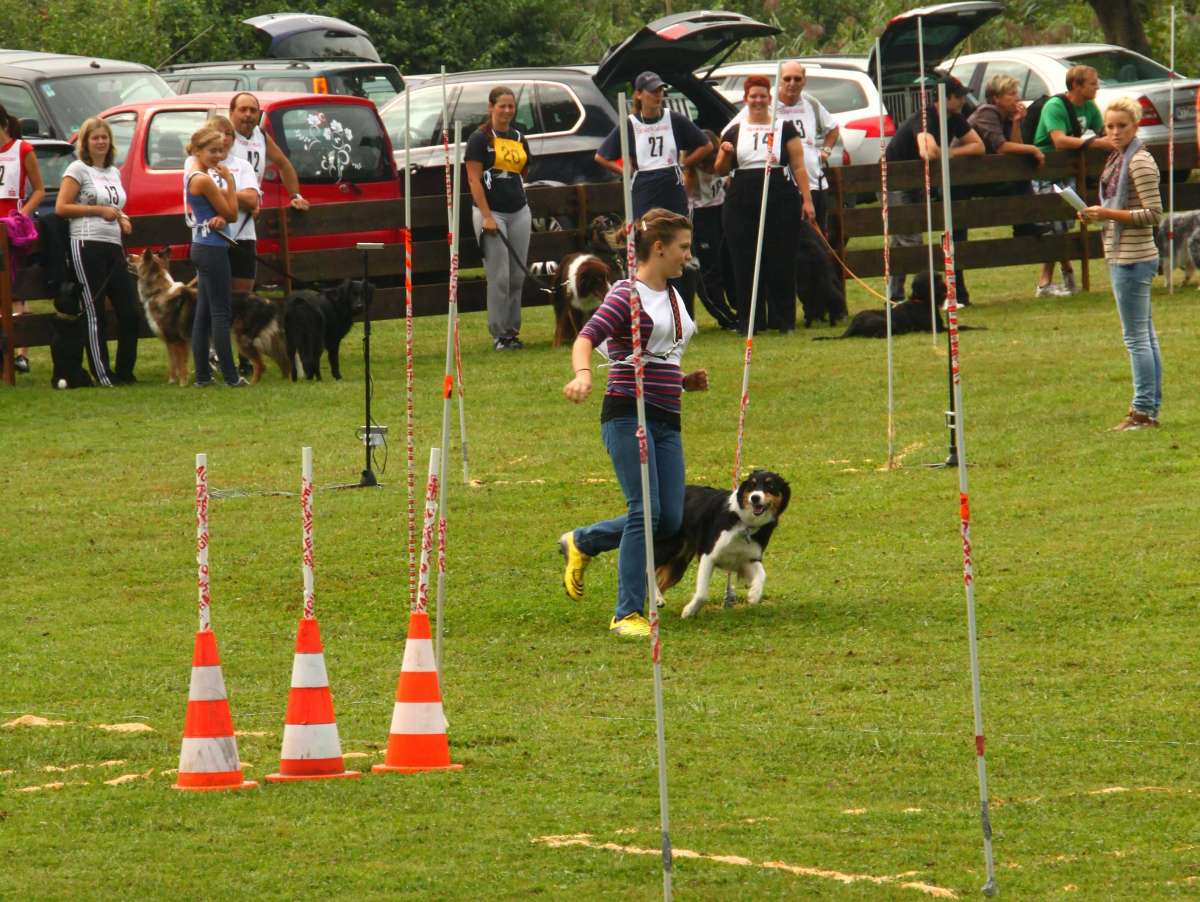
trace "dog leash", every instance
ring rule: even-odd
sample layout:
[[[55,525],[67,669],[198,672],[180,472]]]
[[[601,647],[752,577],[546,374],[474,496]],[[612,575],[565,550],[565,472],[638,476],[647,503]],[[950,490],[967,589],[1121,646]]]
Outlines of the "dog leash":
[[[295,284],[303,286],[313,284],[312,280],[302,280],[295,277],[284,267],[273,264],[269,262],[260,255],[255,252],[254,259],[270,270],[278,274],[283,276]],[[209,230],[221,237],[231,248],[237,248],[239,243],[222,232],[218,230]]]
[[[517,264],[527,277],[537,285],[541,291],[552,294],[554,291],[553,287],[549,285],[531,272],[525,263],[517,253],[503,232],[498,229],[494,231],[483,230],[481,236],[493,235],[499,237],[509,251],[511,257]]]
[[[899,302],[893,301],[876,291],[856,274],[852,271],[830,243],[821,229],[816,226],[812,226],[835,260],[840,264],[844,271],[848,275],[861,286],[871,295],[891,306],[895,307]]]

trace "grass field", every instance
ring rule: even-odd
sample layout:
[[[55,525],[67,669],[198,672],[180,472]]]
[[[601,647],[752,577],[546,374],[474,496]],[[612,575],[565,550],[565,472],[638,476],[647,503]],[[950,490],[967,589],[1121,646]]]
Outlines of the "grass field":
[[[135,388],[53,393],[44,349],[14,390],[0,390],[0,661],[0,723],[31,713],[65,725],[0,728],[0,898],[653,898],[661,892],[650,650],[606,635],[615,589],[615,560],[594,563],[582,604],[565,599],[555,541],[564,529],[616,512],[621,500],[598,437],[598,399],[578,409],[561,398],[569,358],[549,347],[550,311],[526,311],[525,353],[492,353],[482,314],[462,320],[472,486],[464,488],[452,455],[443,691],[458,774],[388,775],[219,795],[173,793],[195,627],[193,454],[210,454],[214,623],[246,773],[257,779],[277,767],[300,593],[298,502],[299,447],[315,447],[317,603],[343,746],[362,770],[381,760],[403,648],[406,605],[403,324],[375,328],[376,417],[393,431],[383,490],[338,492],[323,487],[357,479],[362,457],[353,437],[363,398],[357,328],[344,346],[346,381],[290,385],[273,372],[252,391],[168,388],[162,347],[143,341]],[[756,342],[745,462],[778,470],[791,480],[794,500],[770,549],[765,603],[678,619],[688,583],[670,594],[662,630],[673,842],[679,853],[674,882],[680,899],[970,899],[983,883],[955,473],[925,467],[945,456],[946,353],[925,335],[896,341],[898,471],[886,472],[884,343],[869,341],[811,343],[801,334]],[[1200,895],[1200,737],[1195,532],[1200,506],[1197,293],[1155,296],[1167,376],[1161,430],[1112,433],[1130,400],[1129,369],[1102,267],[1094,265],[1092,294],[1034,301],[1032,267],[973,273],[967,322],[988,328],[962,336],[982,673],[998,877],[1004,898],[1146,899]],[[688,480],[724,486],[730,477],[742,344],[704,319],[687,363],[710,368],[712,392],[685,399]],[[445,319],[417,321],[417,466],[438,437]],[[130,734],[99,727],[132,722],[152,729]]]

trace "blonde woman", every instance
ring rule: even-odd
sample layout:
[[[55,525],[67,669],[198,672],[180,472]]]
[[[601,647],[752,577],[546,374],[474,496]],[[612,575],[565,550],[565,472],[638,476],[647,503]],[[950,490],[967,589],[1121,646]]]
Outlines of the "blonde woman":
[[[81,306],[85,322],[85,347],[92,375],[100,385],[108,387],[137,382],[134,375],[140,326],[142,318],[135,285],[126,265],[122,239],[131,232],[132,224],[123,211],[127,196],[118,170],[113,164],[115,150],[111,128],[105,120],[93,116],[82,124],[76,144],[77,158],[65,170],[56,201],[56,214],[69,221],[70,257],[76,280],[81,290]],[[110,301],[117,319],[117,348],[115,369],[110,367],[105,330],[104,301],[106,296]]]
[[[234,176],[222,163],[226,154],[226,138],[220,129],[205,125],[193,134],[187,149],[189,157],[184,174],[185,215],[193,233],[190,257],[197,270],[198,296],[192,335],[192,348],[198,388],[213,385],[212,371],[208,353],[210,342],[215,349],[225,383],[228,387],[242,387],[249,384],[237,371],[230,340],[230,327],[232,292],[228,229],[238,216],[238,201]]]
[[[1100,177],[1100,205],[1088,207],[1078,213],[1080,220],[1103,222],[1104,250],[1132,372],[1133,398],[1128,415],[1114,428],[1120,432],[1157,426],[1162,393],[1162,358],[1152,318],[1151,285],[1160,260],[1152,231],[1162,216],[1158,166],[1136,136],[1142,112],[1139,102],[1130,97],[1119,97],[1110,103],[1104,113],[1104,132],[1115,148],[1110,154]]]

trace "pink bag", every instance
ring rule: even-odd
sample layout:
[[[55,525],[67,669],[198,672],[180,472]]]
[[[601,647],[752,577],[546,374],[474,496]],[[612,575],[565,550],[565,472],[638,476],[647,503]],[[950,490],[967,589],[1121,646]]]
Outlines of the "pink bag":
[[[10,247],[10,282],[15,285],[17,269],[33,251],[33,247],[38,237],[36,226],[33,219],[25,215],[18,210],[13,210],[0,220],[6,226]]]

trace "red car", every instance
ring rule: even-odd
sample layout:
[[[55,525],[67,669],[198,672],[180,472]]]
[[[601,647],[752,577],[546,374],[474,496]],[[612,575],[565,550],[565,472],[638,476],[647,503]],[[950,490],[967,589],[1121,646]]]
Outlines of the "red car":
[[[390,141],[373,103],[365,98],[325,94],[257,93],[263,112],[261,127],[274,138],[297,171],[303,196],[313,205],[363,200],[399,199],[401,194]],[[183,213],[182,175],[189,138],[213,112],[227,115],[232,92],[183,95],[126,103],[99,114],[112,126],[117,153],[116,159],[128,197],[125,212],[132,216]],[[400,243],[399,229],[375,230],[290,238],[292,250],[311,250],[353,246],[358,241]],[[268,165],[264,181],[263,208],[284,206],[289,198],[274,166]],[[275,250],[274,241],[261,241],[262,251]],[[186,247],[173,249],[173,255],[186,256]]]

